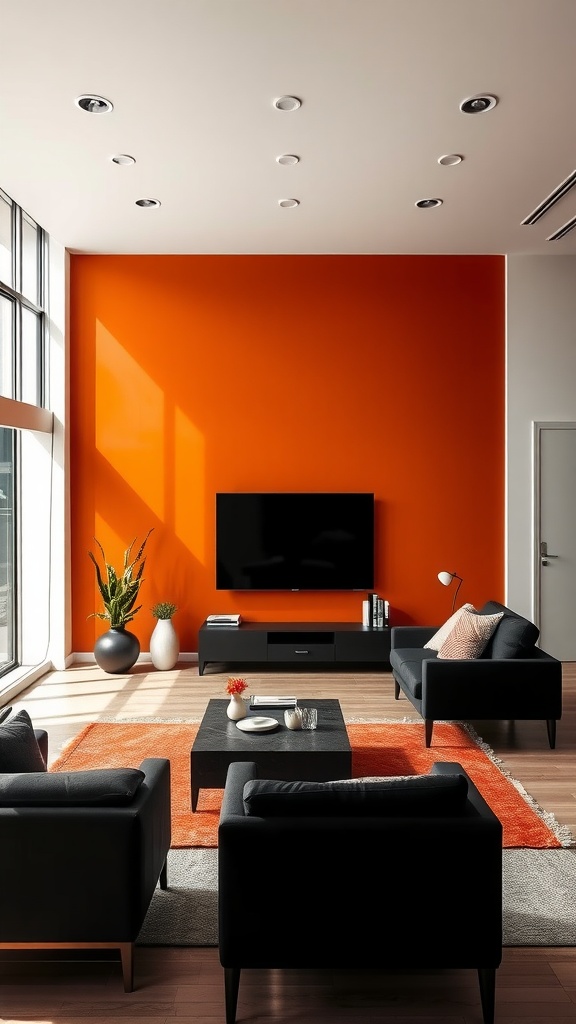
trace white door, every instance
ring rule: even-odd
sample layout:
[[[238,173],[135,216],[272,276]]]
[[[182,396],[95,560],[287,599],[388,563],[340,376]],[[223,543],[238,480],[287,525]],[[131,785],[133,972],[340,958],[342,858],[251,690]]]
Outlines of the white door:
[[[535,581],[537,620],[540,630],[539,647],[562,661],[576,661],[576,423],[535,423],[535,479],[536,483],[535,524]]]

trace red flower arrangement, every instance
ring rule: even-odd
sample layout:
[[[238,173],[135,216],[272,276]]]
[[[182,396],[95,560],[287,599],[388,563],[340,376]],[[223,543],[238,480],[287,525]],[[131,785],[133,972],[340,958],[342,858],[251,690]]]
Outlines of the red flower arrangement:
[[[229,677],[226,688],[228,694],[232,695],[237,694],[242,694],[247,688],[247,684],[244,679],[237,677]]]

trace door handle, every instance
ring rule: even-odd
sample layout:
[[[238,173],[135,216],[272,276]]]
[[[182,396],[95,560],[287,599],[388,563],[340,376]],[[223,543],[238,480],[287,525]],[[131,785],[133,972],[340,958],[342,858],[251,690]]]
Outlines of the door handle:
[[[542,541],[540,545],[540,551],[541,565],[544,566],[548,565],[548,559],[552,558],[556,558],[560,557],[556,554],[552,554],[547,551],[547,542]]]

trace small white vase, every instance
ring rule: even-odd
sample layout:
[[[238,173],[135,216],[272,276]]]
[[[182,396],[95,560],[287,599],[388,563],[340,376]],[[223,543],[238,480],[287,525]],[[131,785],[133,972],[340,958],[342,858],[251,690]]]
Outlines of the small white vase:
[[[158,619],[151,636],[150,643],[150,655],[154,667],[159,670],[170,670],[176,665],[179,654],[179,641],[171,619]]]
[[[246,717],[246,705],[244,700],[240,694],[232,694],[226,712],[229,719],[233,721],[238,721]]]

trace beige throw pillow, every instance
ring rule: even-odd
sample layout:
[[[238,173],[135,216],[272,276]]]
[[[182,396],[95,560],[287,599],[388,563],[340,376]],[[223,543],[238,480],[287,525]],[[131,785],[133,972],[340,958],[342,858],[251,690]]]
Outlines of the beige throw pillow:
[[[424,646],[424,648],[434,650],[438,652],[464,610],[475,612],[477,611],[472,604],[466,603],[455,611],[450,617],[438,630],[434,635]]]
[[[463,609],[461,615],[446,639],[438,651],[438,658],[449,659],[464,659],[471,660],[479,657],[503,616],[503,612],[491,615],[475,614]]]

